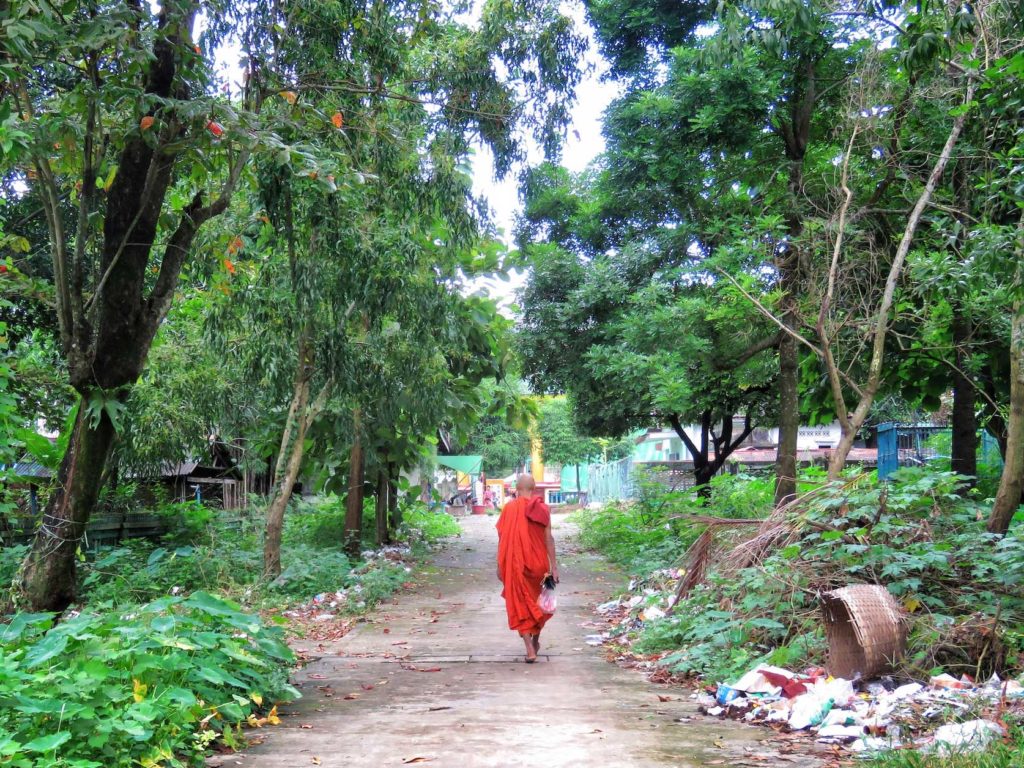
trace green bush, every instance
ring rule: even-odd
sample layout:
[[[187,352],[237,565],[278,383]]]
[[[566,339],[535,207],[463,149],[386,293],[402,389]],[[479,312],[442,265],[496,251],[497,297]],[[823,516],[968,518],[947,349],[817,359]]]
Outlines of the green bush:
[[[711,484],[712,500],[698,495],[693,489],[671,490],[653,479],[642,477],[638,480],[639,499],[634,502],[613,503],[595,510],[586,509],[575,512],[570,519],[580,526],[580,542],[584,547],[600,552],[616,564],[642,577],[654,570],[673,565],[702,532],[705,526],[692,520],[693,515],[710,515],[729,518],[755,518],[765,516],[771,509],[773,493],[772,480],[740,474],[715,476]]]
[[[179,544],[195,544],[208,542],[215,534],[215,528],[218,512],[198,501],[191,500],[183,502],[168,502],[159,505],[156,510],[165,520],[171,531],[165,538],[169,542]]]
[[[352,567],[350,560],[340,548],[328,549],[306,545],[286,547],[282,555],[284,566],[282,573],[268,587],[273,593],[300,600],[306,600],[320,593],[333,592],[343,587],[349,578]]]
[[[647,622],[633,637],[636,651],[667,654],[661,662],[679,674],[700,674],[728,681],[759,661],[795,668],[823,661],[825,648],[817,596],[823,591],[851,583],[885,584],[913,616],[908,647],[907,670],[924,676],[944,663],[940,650],[947,630],[968,617],[998,617],[1007,668],[1018,669],[1024,664],[1024,522],[1018,519],[1008,536],[993,536],[984,530],[989,505],[977,495],[963,496],[961,477],[927,468],[902,469],[889,483],[879,484],[873,474],[850,478],[842,484],[827,486],[814,477],[802,478],[801,494],[817,489],[791,510],[781,543],[767,549],[764,560],[748,568],[735,568],[728,552],[737,537],[750,533],[721,529],[706,583],[693,590],[669,617]],[[771,508],[770,483],[760,478],[719,478],[707,509],[683,498],[668,500],[660,514],[649,501],[579,514],[582,543],[641,573],[673,562],[706,526],[686,519],[688,512],[700,511],[720,517],[751,517]]]
[[[0,546],[0,610],[6,602],[6,597],[20,567],[29,550],[28,545],[16,545],[12,546]]]
[[[441,510],[432,510],[420,502],[403,503],[402,510],[402,528],[399,532],[399,539],[433,543],[449,537],[461,535],[461,528],[459,523],[453,516]]]
[[[283,539],[287,544],[301,544],[321,548],[337,548],[342,546],[345,540],[344,524],[345,512],[344,499],[332,494],[311,500],[297,500],[286,514]]]
[[[130,766],[201,765],[206,748],[217,739],[237,746],[239,724],[280,702],[296,698],[299,692],[287,684],[288,668],[294,660],[278,629],[262,626],[258,617],[242,613],[237,606],[202,591],[185,598],[169,597],[136,608],[126,614],[114,611],[88,612],[67,618],[55,626],[51,614],[16,614],[8,625],[0,627],[0,650],[5,662],[0,668],[0,763],[17,768],[126,768]]]
[[[143,540],[131,540],[115,547],[99,549],[81,568],[82,587],[80,593],[86,602],[122,605],[149,601],[166,595],[192,592],[198,590],[215,591],[240,596],[242,590],[258,582],[262,571],[262,554],[254,540],[226,535],[217,542],[183,546],[159,545]]]

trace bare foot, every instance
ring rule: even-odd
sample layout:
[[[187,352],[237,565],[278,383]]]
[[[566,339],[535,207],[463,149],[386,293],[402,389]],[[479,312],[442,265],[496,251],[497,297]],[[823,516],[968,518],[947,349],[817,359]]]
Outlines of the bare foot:
[[[536,661],[537,655],[535,644],[535,636],[525,634],[522,636],[526,649],[526,663],[533,663]]]

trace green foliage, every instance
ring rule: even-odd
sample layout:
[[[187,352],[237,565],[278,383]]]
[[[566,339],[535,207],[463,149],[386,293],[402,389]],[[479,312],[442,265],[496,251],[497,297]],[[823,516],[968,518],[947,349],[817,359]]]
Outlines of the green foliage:
[[[655,477],[640,476],[637,480],[638,500],[632,503],[610,504],[597,509],[581,509],[570,518],[580,526],[580,541],[583,546],[600,552],[630,573],[643,576],[654,570],[673,566],[704,529],[686,518],[696,514],[709,514],[729,518],[757,518],[766,515],[772,504],[773,484],[769,479],[746,476],[720,475],[711,480],[713,502],[694,494],[693,489],[671,490]]]
[[[13,546],[0,546],[0,615],[5,609],[8,595],[14,583],[16,575],[29,549],[27,545],[15,545]]]
[[[889,483],[879,484],[872,474],[854,478],[841,487],[806,478],[800,483],[805,500],[787,522],[791,532],[788,542],[769,552],[759,565],[738,569],[731,566],[729,533],[719,533],[720,547],[705,583],[694,589],[669,617],[646,623],[635,648],[645,653],[669,652],[661,662],[676,673],[701,675],[727,681],[759,661],[795,668],[824,661],[825,644],[820,625],[817,594],[850,583],[882,583],[905,605],[912,619],[906,666],[922,675],[943,662],[938,652],[946,632],[958,622],[973,616],[998,617],[1008,668],[1024,667],[1024,591],[1024,527],[1018,523],[1005,538],[986,533],[984,500],[960,494],[961,478],[950,473],[917,468],[901,470]],[[720,478],[715,479],[715,491],[708,509],[663,493],[619,511],[613,508],[579,514],[582,544],[607,553],[612,560],[644,574],[673,564],[704,526],[685,523],[686,510],[738,518],[765,516],[771,508],[771,484],[760,478]]]
[[[565,397],[555,397],[543,401],[540,407],[540,415],[538,430],[541,440],[544,461],[564,465],[580,465],[601,456],[602,450],[600,445],[595,439],[586,437],[580,434],[574,422],[572,409]]]
[[[471,430],[463,435],[456,435],[458,451],[465,454],[482,456],[483,470],[489,477],[501,477],[510,474],[523,464],[530,454],[531,446],[527,425],[527,413],[517,406],[522,392],[521,386],[510,386],[503,382],[486,380],[481,388],[482,399],[493,404],[480,417]]]
[[[132,766],[200,764],[208,746],[218,740],[238,745],[240,724],[277,703],[300,696],[286,681],[294,656],[284,643],[281,630],[263,626],[258,617],[244,613],[235,605],[203,591],[186,597],[167,597],[136,608],[129,614],[118,611],[83,612],[55,624],[51,614],[16,614],[7,625],[0,625],[0,651],[5,659],[0,675],[0,759],[13,768],[128,768]]]
[[[461,528],[457,519],[440,509],[432,509],[422,503],[418,502],[404,507],[402,512],[403,526],[399,533],[399,538],[428,543],[434,543],[447,538],[461,535]]]
[[[251,607],[277,607],[284,603],[304,602],[316,595],[359,586],[360,599],[350,604],[359,611],[372,608],[409,578],[404,565],[381,558],[355,563],[342,552],[344,509],[338,497],[324,496],[309,502],[301,501],[286,519],[283,552],[284,571],[270,584],[262,582],[262,544],[257,534],[248,530],[228,530],[215,522],[215,512],[195,502],[162,505],[161,511],[176,520],[176,525],[161,543],[133,539],[117,546],[101,548],[82,566],[82,598],[92,605],[107,603],[125,607],[170,595],[188,594],[200,590],[225,594]],[[399,538],[414,544],[431,543],[460,532],[457,521],[446,513],[432,512],[420,503],[405,502],[404,521]],[[26,551],[22,547],[0,549],[0,583],[9,583]],[[373,514],[373,500],[367,500],[368,515]]]

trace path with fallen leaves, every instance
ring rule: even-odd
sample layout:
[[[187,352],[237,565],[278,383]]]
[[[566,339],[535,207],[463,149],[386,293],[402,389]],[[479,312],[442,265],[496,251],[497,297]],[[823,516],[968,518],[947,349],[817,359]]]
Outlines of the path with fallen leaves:
[[[539,664],[523,664],[521,640],[508,630],[494,570],[496,539],[493,516],[463,518],[463,535],[446,546],[416,578],[415,584],[339,640],[307,640],[295,645],[310,661],[294,678],[305,698],[281,709],[281,726],[251,731],[255,741],[246,752],[210,758],[209,765],[269,768],[396,766],[416,764],[449,768],[560,768],[678,766],[815,766],[816,760],[782,752],[769,730],[699,716],[687,690],[651,684],[640,674],[605,661],[603,649],[586,646],[585,637],[601,629],[591,609],[610,595],[621,580],[592,556],[572,552],[572,526],[556,514],[553,524],[562,568],[558,613],[544,632]]]

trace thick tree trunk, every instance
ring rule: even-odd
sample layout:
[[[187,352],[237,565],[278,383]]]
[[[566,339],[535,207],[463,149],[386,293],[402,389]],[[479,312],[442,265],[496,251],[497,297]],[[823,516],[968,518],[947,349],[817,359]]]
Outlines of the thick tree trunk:
[[[297,377],[288,419],[284,430],[271,499],[267,509],[264,542],[264,578],[270,581],[281,574],[281,546],[284,516],[300,471],[303,456],[306,427],[306,410],[308,402],[310,385],[308,376],[303,375],[301,370],[304,366],[300,364],[300,372]]]
[[[82,194],[74,247],[70,250],[55,176],[47,158],[36,157],[35,164],[53,255],[54,292],[63,350],[71,385],[86,399],[95,392],[123,403],[143,369],[152,341],[170,306],[182,269],[199,226],[227,208],[250,151],[240,150],[218,198],[204,207],[201,193],[184,206],[175,228],[158,237],[167,191],[173,183],[184,126],[171,116],[156,137],[130,133],[119,153],[116,174],[105,196],[98,281],[86,290],[83,265],[86,244],[93,237],[91,194]],[[51,497],[21,576],[25,600],[36,610],[61,610],[75,598],[75,553],[102,486],[103,470],[115,437],[115,426],[104,412],[94,428],[81,409],[58,476],[58,488]],[[189,50],[196,3],[164,4],[151,51],[132,48],[149,62],[144,87],[154,104],[170,98],[184,102],[191,98],[190,86],[178,67],[184,51]],[[98,123],[91,108],[84,145],[83,190],[93,190],[95,177],[90,146],[98,139]],[[150,268],[150,257],[157,240],[163,244],[155,279]]]
[[[375,541],[378,547],[385,545],[390,542],[388,521],[390,485],[386,469],[379,469],[377,475],[375,503]]]
[[[1013,518],[1021,503],[1024,486],[1024,306],[1019,299],[1015,304],[1012,322],[1010,356],[1010,400],[1007,444],[1004,465],[999,487],[987,525],[988,530],[993,533],[1004,534],[1008,531]]]
[[[797,460],[797,444],[800,421],[799,404],[799,354],[796,341],[787,334],[780,340],[779,353],[779,372],[778,385],[779,403],[777,456],[775,466],[775,505],[780,506],[795,498],[796,492]],[[782,320],[791,328],[796,319],[788,312]]]
[[[85,527],[101,489],[105,466],[115,439],[115,428],[107,414],[102,412],[95,427],[89,425],[90,415],[84,406],[80,406],[68,447],[59,470],[57,486],[47,504],[30,552],[24,564],[22,574],[22,591],[33,611],[62,611],[72,603],[76,596],[76,554],[84,535]]]
[[[362,524],[363,488],[364,479],[363,470],[363,454],[360,435],[361,421],[359,409],[355,410],[354,417],[354,437],[350,453],[348,491],[346,502],[346,510],[344,531],[345,541],[343,542],[345,550],[350,556],[358,556],[361,546]]]
[[[973,486],[977,475],[978,426],[976,408],[975,385],[966,373],[969,362],[968,344],[970,340],[970,322],[962,316],[960,307],[954,307],[954,314],[952,326],[953,342],[955,349],[955,367],[952,379],[953,384],[951,465],[952,471],[971,478],[969,486]]]

